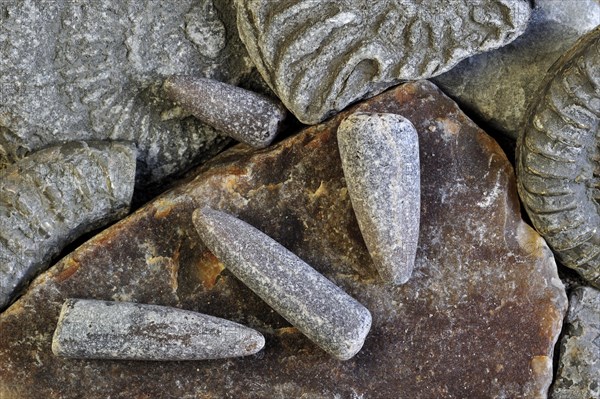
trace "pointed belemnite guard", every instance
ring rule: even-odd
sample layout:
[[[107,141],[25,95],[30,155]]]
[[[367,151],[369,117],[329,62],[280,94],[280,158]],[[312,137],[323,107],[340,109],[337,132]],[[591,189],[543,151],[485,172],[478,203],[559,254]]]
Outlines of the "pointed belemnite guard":
[[[226,268],[294,326],[328,353],[341,360],[347,360],[354,356],[362,347],[371,326],[371,314],[365,307],[291,252],[268,236],[240,219],[225,213],[206,207],[195,211],[193,215],[194,224],[203,242],[214,255],[225,264]]]
[[[287,113],[283,105],[263,95],[238,87],[214,80],[187,76],[171,76],[164,82],[163,89],[169,99],[177,103],[195,117],[236,140],[257,148],[262,148],[268,146],[278,134]]]
[[[356,113],[343,120],[338,129],[337,136],[342,165],[351,202],[363,237],[374,264],[383,280],[397,284],[402,284],[408,281],[413,271],[418,243],[420,216],[420,172],[418,135],[413,125],[407,119],[395,114]]]
[[[214,359],[247,356],[260,351],[264,346],[265,341],[263,335],[252,329],[231,321],[198,313],[170,307],[123,302],[75,299],[69,299],[64,302],[52,343],[52,350],[55,355],[70,358],[169,361]]]

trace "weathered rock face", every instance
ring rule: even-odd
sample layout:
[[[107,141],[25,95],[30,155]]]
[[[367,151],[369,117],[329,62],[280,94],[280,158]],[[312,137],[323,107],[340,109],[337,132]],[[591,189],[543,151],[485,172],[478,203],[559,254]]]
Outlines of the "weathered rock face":
[[[518,188],[523,204],[535,227],[545,238],[563,264],[574,269],[585,279],[596,287],[600,287],[600,164],[599,142],[600,122],[600,27],[586,35],[553,66],[543,83],[543,87],[528,116],[525,128],[517,143],[517,164]]]
[[[269,0],[236,0],[239,33],[252,59],[265,80],[288,108],[301,121],[308,124],[317,123],[359,99],[378,93],[402,80],[413,80],[435,76],[448,70],[464,58],[508,44],[524,31],[530,15],[530,6],[526,0],[453,0],[441,2],[424,2],[412,0],[386,0],[364,1],[326,0],[317,1],[299,0],[280,2]]]
[[[554,0],[535,0],[535,4],[527,30],[513,42],[497,50],[475,56],[463,61],[450,71],[433,79],[445,92],[457,100],[461,106],[471,110],[487,123],[513,139],[518,137],[522,129],[526,111],[545,76],[547,71],[558,58],[573,45],[578,38],[600,24],[600,0],[578,0],[574,1]]]
[[[422,188],[420,244],[413,276],[407,284],[395,287],[382,282],[373,266],[358,227],[344,181],[335,133],[346,113],[265,150],[253,151],[241,146],[224,153],[190,180],[89,241],[37,280],[27,293],[0,317],[0,396],[7,398],[38,397],[52,398],[211,397],[328,398],[332,397],[433,398],[535,397],[544,395],[552,378],[552,354],[566,308],[566,298],[552,255],[542,239],[521,220],[513,170],[497,144],[465,117],[455,104],[427,81],[404,85],[354,108],[358,112],[399,113],[411,121],[419,133]],[[374,322],[361,352],[345,363],[333,359],[293,328],[231,274],[205,249],[192,224],[192,211],[205,204],[235,214],[281,243],[371,310]],[[261,354],[241,359],[185,363],[160,363],[64,360],[51,355],[51,337],[65,297],[131,301],[174,306],[232,320],[261,331],[267,342]]]
[[[160,115],[174,105],[162,99],[160,88],[165,77],[176,74],[210,77],[222,81],[235,82],[250,69],[245,50],[237,35],[233,5],[227,0],[206,0],[188,0],[166,3],[149,0],[101,0],[87,3],[67,0],[40,1],[8,0],[0,4],[0,94],[0,166],[13,162],[29,152],[59,141],[82,139],[117,139],[137,142],[139,149],[138,182],[151,183],[190,167],[194,162],[213,155],[225,145],[227,141],[214,130],[190,118],[165,120]]]
[[[552,399],[587,399],[600,397],[600,291],[589,287],[579,287],[572,292],[570,296],[569,312],[567,316],[565,334],[561,340],[560,360],[557,378],[552,388],[551,395]]]

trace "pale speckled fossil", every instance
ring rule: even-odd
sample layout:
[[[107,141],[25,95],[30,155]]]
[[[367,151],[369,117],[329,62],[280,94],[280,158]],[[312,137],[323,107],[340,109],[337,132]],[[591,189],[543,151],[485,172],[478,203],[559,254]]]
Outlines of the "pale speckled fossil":
[[[598,134],[600,122],[600,27],[585,36],[554,65],[548,74],[537,99],[529,113],[526,127],[518,143],[517,169],[519,193],[533,224],[549,243],[562,263],[578,271],[580,275],[596,287],[600,287],[600,146]]]
[[[523,0],[449,0],[430,2],[419,0],[236,0],[238,29],[252,59],[263,77],[292,113],[304,123],[315,124],[360,98],[378,93],[402,80],[413,80],[432,77],[447,71],[466,57],[505,45],[513,40],[525,30],[531,11],[528,2]]]
[[[67,245],[80,235],[125,216],[128,212],[133,192],[136,168],[136,148],[130,143],[84,142],[73,142],[66,144],[42,149],[0,171],[0,311],[4,308],[23,285],[38,273]]]

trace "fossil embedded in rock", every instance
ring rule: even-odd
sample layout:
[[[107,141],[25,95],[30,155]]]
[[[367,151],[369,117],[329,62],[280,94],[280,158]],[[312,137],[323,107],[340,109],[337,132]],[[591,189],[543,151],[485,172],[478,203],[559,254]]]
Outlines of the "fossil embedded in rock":
[[[419,235],[420,207],[420,173],[418,135],[413,125],[400,115],[386,114],[357,113],[350,116],[340,123],[337,136],[344,174],[352,203],[362,234],[370,254],[379,273],[384,280],[400,284],[404,283],[410,278],[414,265]]]
[[[552,67],[544,82],[538,99],[530,111],[525,129],[518,143],[517,168],[519,193],[526,209],[535,227],[545,238],[563,264],[578,271],[580,275],[594,285],[600,288],[600,154],[598,137],[600,121],[600,27],[585,36]]]
[[[131,143],[73,142],[39,151],[9,166],[0,173],[0,309],[4,308],[25,282],[41,270],[68,244],[81,235],[127,214],[133,193],[136,165],[136,149]]]
[[[371,314],[367,309],[295,255],[266,235],[248,224],[228,214],[205,207],[195,211],[193,217],[194,223],[203,242],[216,257],[221,260],[230,271],[281,315],[324,350],[341,360],[350,359],[361,349],[371,326]]]
[[[454,0],[439,2],[424,2],[413,0],[375,0],[370,2],[338,0],[294,0],[282,2],[267,0],[236,0],[240,35],[260,73],[291,112],[302,122],[311,124],[316,123],[360,98],[380,92],[401,80],[427,78],[443,73],[466,57],[508,44],[524,31],[531,11],[528,2],[523,0]]]
[[[52,350],[55,355],[72,358],[142,360],[197,360],[236,357],[254,354],[262,349],[265,341],[263,335],[252,329],[231,321],[198,313],[170,307],[123,302],[75,299],[69,299],[64,303],[52,343]]]
[[[286,115],[286,110],[282,105],[262,95],[235,86],[209,79],[180,76],[175,76],[165,80],[164,89],[170,99],[175,101],[199,119],[234,139],[259,148],[268,146],[279,132],[281,124]]]

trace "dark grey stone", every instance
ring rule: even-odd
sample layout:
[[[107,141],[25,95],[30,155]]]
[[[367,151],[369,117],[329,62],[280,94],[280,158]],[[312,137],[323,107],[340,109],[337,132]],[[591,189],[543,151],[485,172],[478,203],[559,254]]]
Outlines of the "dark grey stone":
[[[526,112],[548,70],[556,60],[574,44],[578,38],[596,27],[600,22],[600,2],[596,0],[534,0],[535,5],[529,24],[525,32],[513,42],[502,48],[468,58],[448,72],[433,79],[435,83],[464,107],[474,113],[485,122],[513,139],[517,139],[522,130]]]
[[[166,77],[178,74],[208,77],[235,84],[252,69],[245,49],[237,34],[233,5],[230,0],[183,0],[169,3],[152,0],[100,0],[89,2],[77,0],[5,0],[0,2],[0,137],[0,166],[14,162],[32,151],[60,142],[76,140],[122,140],[135,142],[138,147],[138,184],[153,184],[182,171],[221,150],[229,142],[213,129],[191,118],[168,118],[168,112],[174,105],[162,96],[161,86]]]
[[[402,80],[413,80],[432,77],[447,71],[464,58],[505,45],[520,35],[526,27],[531,9],[526,0],[448,0],[441,2],[424,2],[416,0],[387,0],[365,1],[331,0],[294,0],[283,2],[268,0],[236,0],[239,33],[252,59],[265,80],[293,114],[303,123],[314,124],[343,109],[351,103],[380,92]]]
[[[535,101],[528,117],[525,129],[517,144],[517,169],[519,194],[535,228],[542,234],[559,259],[564,265],[574,269],[591,284],[600,287],[600,186],[598,182],[600,171],[598,150],[600,119],[600,27],[585,36],[554,65],[543,83],[543,89]]]
[[[73,142],[41,150],[9,166],[0,173],[0,311],[4,308],[27,281],[46,267],[49,263],[64,247],[82,234],[125,216],[128,212],[134,188],[136,165],[136,152],[133,144],[98,142]]]
[[[353,208],[357,218],[363,238],[381,277],[386,281],[401,284],[407,282],[413,271],[418,243],[420,215],[420,169],[418,135],[411,122],[397,114],[355,113],[342,121],[338,129],[337,138],[345,178]]]
[[[271,143],[279,131],[286,114],[285,108],[279,103],[263,95],[224,83],[209,79],[181,76],[174,76],[165,81],[164,87],[167,97],[181,105],[186,110],[205,123],[236,140],[258,148],[266,147]]]
[[[572,292],[569,299],[569,309],[566,320],[565,333],[561,341],[559,366],[557,376],[551,391],[551,399],[581,399],[600,398],[600,291],[589,287],[579,287]]]
[[[214,255],[239,279],[289,322],[325,351],[341,360],[350,359],[361,349],[371,326],[371,314],[366,308],[291,252],[260,231],[243,221],[223,212],[204,207],[195,211],[193,215],[193,222],[203,242]]]
[[[263,335],[252,329],[228,320],[198,313],[170,307],[135,303],[77,299],[67,299],[63,305],[52,342],[52,350],[55,355],[63,357],[87,359],[157,360],[165,361],[217,359],[251,355],[261,350],[265,342]]]

